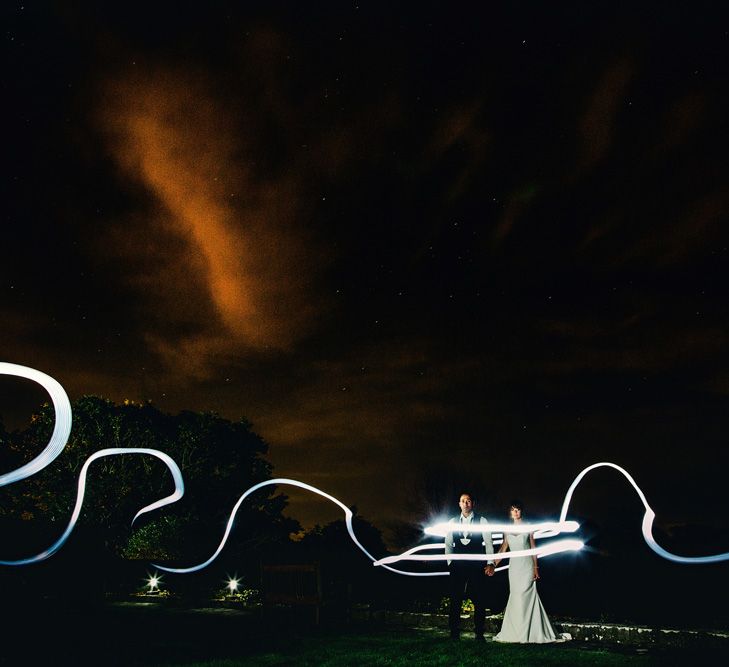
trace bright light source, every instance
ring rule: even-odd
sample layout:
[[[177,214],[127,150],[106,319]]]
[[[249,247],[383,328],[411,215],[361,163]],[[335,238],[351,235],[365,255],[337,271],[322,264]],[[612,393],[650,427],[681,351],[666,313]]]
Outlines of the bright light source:
[[[154,592],[155,590],[159,590],[159,585],[161,577],[156,574],[150,576],[147,581],[147,585],[149,586],[149,592]]]
[[[564,521],[556,522],[549,522],[515,524],[511,523],[494,523],[468,524],[467,532],[477,534],[489,533],[496,537],[501,537],[504,532],[511,534],[535,533],[535,537],[553,536],[563,532],[575,532],[580,528],[579,523],[575,521]],[[424,530],[425,534],[433,536],[445,537],[449,533],[460,532],[464,530],[463,525],[452,521],[447,522],[441,522],[428,526]]]
[[[229,578],[228,582],[227,583],[227,587],[231,595],[237,592],[239,586],[240,580],[236,578]]]

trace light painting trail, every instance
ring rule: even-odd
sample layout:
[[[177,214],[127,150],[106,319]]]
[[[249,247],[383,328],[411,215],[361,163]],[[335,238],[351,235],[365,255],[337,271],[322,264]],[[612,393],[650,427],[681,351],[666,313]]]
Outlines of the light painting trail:
[[[565,496],[559,520],[564,521],[567,514],[573,493],[586,474],[600,467],[607,467],[612,468],[622,473],[635,490],[644,506],[645,511],[642,523],[642,531],[644,539],[650,548],[661,557],[682,564],[700,564],[715,563],[729,560],[729,552],[706,556],[690,557],[672,554],[656,543],[652,533],[653,524],[655,517],[655,513],[648,503],[645,495],[633,478],[625,469],[618,465],[610,462],[600,462],[589,466],[579,473],[569,488]]]
[[[245,499],[254,492],[267,486],[276,485],[286,485],[293,486],[307,490],[329,500],[342,509],[345,514],[345,524],[351,540],[373,563],[377,564],[376,560],[358,540],[353,527],[353,513],[346,505],[333,496],[313,486],[296,480],[284,478],[277,478],[258,483],[246,490],[240,497],[231,511],[222,540],[213,554],[205,561],[197,565],[184,568],[172,568],[156,564],[156,568],[170,573],[183,574],[199,571],[211,564],[222,551],[233,528],[236,513]],[[419,573],[409,572],[390,567],[389,565],[383,564],[384,568],[398,574],[413,576],[438,576],[447,575],[447,572],[429,572]]]
[[[222,551],[232,530],[237,512],[244,500],[253,493],[268,486],[287,485],[302,488],[329,500],[344,511],[347,530],[352,541],[374,564],[395,573],[410,576],[448,576],[448,571],[430,572],[410,572],[391,567],[391,564],[402,561],[493,560],[494,554],[426,554],[422,552],[445,548],[445,543],[416,546],[400,554],[376,560],[357,539],[353,526],[353,513],[344,503],[322,490],[300,481],[284,478],[276,478],[253,485],[242,494],[231,511],[224,534],[217,548],[209,558],[200,564],[183,568],[172,568],[159,565],[154,567],[169,573],[183,574],[199,571],[211,564]],[[657,544],[652,533],[655,514],[642,491],[630,474],[623,468],[611,462],[600,462],[586,468],[578,474],[565,495],[559,521],[534,524],[484,524],[467,528],[470,533],[486,533],[496,537],[495,543],[503,542],[503,533],[517,533],[534,532],[535,538],[555,537],[563,532],[575,532],[579,527],[578,523],[566,519],[574,491],[588,472],[601,467],[613,468],[623,474],[636,491],[645,509],[642,525],[643,537],[650,548],[661,557],[681,564],[702,564],[729,561],[729,552],[706,556],[690,557],[672,554]],[[49,376],[32,368],[0,361],[0,374],[15,376],[30,379],[42,385],[50,395],[55,410],[55,425],[48,444],[39,455],[19,468],[0,476],[0,487],[25,479],[46,467],[61,453],[67,443],[71,431],[72,413],[67,394],[59,383]],[[50,557],[63,546],[77,523],[83,504],[88,469],[93,462],[103,457],[130,454],[142,454],[157,457],[166,464],[173,477],[175,488],[173,493],[139,510],[132,520],[132,524],[142,515],[175,502],[184,495],[184,486],[182,473],[174,460],[164,452],[147,448],[108,448],[97,451],[86,460],[79,475],[77,498],[69,523],[60,538],[41,554],[18,560],[0,560],[0,565],[17,566],[40,562]],[[539,557],[582,549],[583,543],[575,538],[551,542],[537,548],[498,554],[500,559],[505,559],[535,555]],[[427,535],[445,536],[458,526],[453,523],[438,523],[424,529]]]
[[[71,431],[72,415],[70,403],[67,394],[56,380],[34,369],[0,361],[0,374],[24,377],[35,381],[42,385],[49,393],[53,402],[56,420],[55,426],[48,445],[37,457],[23,466],[0,477],[0,487],[26,478],[39,471],[51,463],[64,449]],[[182,473],[174,460],[164,452],[147,448],[110,448],[97,451],[86,460],[79,474],[77,497],[76,503],[67,527],[59,539],[46,550],[34,556],[16,560],[0,560],[0,565],[15,566],[31,564],[46,560],[61,548],[72,532],[78,520],[83,504],[88,469],[95,460],[108,456],[128,454],[144,454],[157,457],[165,463],[172,474],[175,486],[173,493],[139,510],[132,520],[132,525],[141,515],[177,501],[184,495],[184,486]]]
[[[420,561],[441,561],[445,559],[452,560],[475,561],[493,560],[497,557],[501,559],[515,558],[535,555],[540,556],[551,555],[568,551],[580,551],[585,544],[581,541],[576,539],[553,542],[545,546],[532,549],[505,552],[497,554],[449,554],[445,557],[441,555],[424,555],[417,552],[418,547],[398,555],[387,557],[375,562],[375,565],[383,565],[407,560]],[[443,544],[436,547],[443,548]]]
[[[141,515],[175,502],[184,495],[184,484],[181,471],[173,459],[168,455],[158,450],[143,448],[109,448],[95,452],[85,462],[79,475],[77,498],[75,506],[66,529],[54,544],[44,551],[34,556],[17,560],[0,560],[0,565],[25,565],[42,561],[50,557],[62,547],[72,532],[78,520],[82,508],[86,486],[86,478],[89,467],[96,460],[108,456],[128,454],[145,454],[157,457],[165,463],[172,474],[175,485],[175,492],[139,510],[132,520],[132,525]]]
[[[41,385],[49,394],[54,408],[55,416],[55,425],[48,444],[42,452],[29,462],[13,471],[0,476],[0,487],[16,482],[31,476],[44,468],[56,458],[64,448],[70,435],[72,422],[72,412],[70,402],[64,389],[55,379],[35,369],[5,362],[0,362],[0,375],[9,375],[29,379]]]
[[[555,536],[563,532],[576,532],[579,528],[579,523],[572,521],[562,521],[560,522],[545,522],[533,524],[504,524],[490,523],[469,525],[468,532],[472,534],[483,534],[490,535],[494,545],[503,544],[503,533],[534,533],[535,539]],[[420,552],[437,548],[444,549],[445,543],[417,546],[399,555],[391,556],[375,561],[376,566],[406,561],[486,561],[495,559],[495,554],[450,554],[424,555]],[[511,551],[500,553],[497,557],[502,560],[518,557],[535,555],[541,557],[569,551],[580,551],[584,546],[584,542],[574,539],[551,542],[537,548],[521,551]],[[458,532],[458,524],[451,522],[441,522],[425,528],[424,532],[429,535],[446,537],[449,533]],[[497,567],[495,571],[507,570],[508,566]],[[437,574],[447,575],[449,572],[441,572]]]
[[[375,566],[383,562],[395,562],[399,560],[424,560],[421,558],[411,558],[409,557],[422,551],[440,549],[444,549],[444,543],[434,543],[414,547],[408,550],[399,556],[392,556],[375,562]],[[564,545],[566,548],[553,551],[550,553],[557,553],[562,551],[577,550],[581,549],[585,545],[580,541],[573,541],[576,543]],[[534,552],[538,559],[544,555],[552,555],[536,548]],[[502,571],[508,569],[508,564],[495,568],[495,572]],[[498,554],[499,559],[514,557],[507,554]],[[460,559],[458,554],[451,554],[450,559]],[[500,544],[503,540],[498,538],[494,540],[494,545]],[[476,560],[483,560],[482,556],[478,555]],[[438,556],[436,560],[442,560],[442,556]],[[445,571],[439,574],[447,574]]]
[[[468,533],[488,533],[501,535],[504,531],[513,534],[539,532],[543,538],[564,532],[576,532],[579,528],[579,523],[574,521],[561,521],[559,522],[545,522],[534,524],[525,523],[516,525],[507,523],[501,524],[494,523],[476,524],[469,525]],[[429,535],[445,537],[450,532],[454,532],[455,524],[448,522],[441,522],[425,528],[424,532]]]

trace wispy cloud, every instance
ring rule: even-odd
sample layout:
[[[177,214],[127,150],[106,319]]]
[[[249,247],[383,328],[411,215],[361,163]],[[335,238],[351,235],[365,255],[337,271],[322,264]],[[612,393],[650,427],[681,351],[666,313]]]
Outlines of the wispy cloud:
[[[146,75],[122,78],[107,86],[100,115],[109,141],[109,147],[125,178],[142,187],[151,200],[145,202],[146,214],[118,224],[113,234],[126,240],[116,246],[126,253],[145,257],[152,270],[144,275],[146,289],[158,295],[156,305],[164,311],[152,314],[150,323],[164,318],[174,326],[148,329],[149,343],[172,364],[181,364],[193,374],[204,374],[209,361],[222,353],[245,350],[287,349],[313,328],[318,310],[314,296],[321,256],[316,256],[301,226],[297,172],[273,174],[264,178],[256,172],[254,142],[246,140],[246,133],[256,134],[256,127],[245,127],[210,90],[200,76],[160,69]],[[190,329],[181,336],[170,331],[188,324]],[[140,273],[133,274],[132,281],[140,285]]]

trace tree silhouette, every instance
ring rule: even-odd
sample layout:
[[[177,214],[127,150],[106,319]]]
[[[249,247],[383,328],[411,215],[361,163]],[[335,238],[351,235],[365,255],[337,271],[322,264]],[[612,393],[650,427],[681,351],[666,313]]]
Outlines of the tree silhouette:
[[[153,448],[169,454],[182,469],[186,495],[173,505],[141,517],[133,529],[129,523],[140,508],[169,494],[175,486],[165,465],[154,457],[140,454],[107,457],[94,462],[88,471],[86,500],[79,521],[79,529],[98,533],[112,552],[127,558],[174,560],[192,560],[209,556],[220,540],[230,512],[240,494],[253,484],[271,478],[271,464],[264,458],[268,446],[245,419],[233,423],[214,413],[183,412],[177,415],[166,414],[151,405],[126,402],[120,406],[100,397],[86,396],[73,403],[73,429],[65,449],[53,463],[35,475],[4,489],[4,500],[0,505],[0,516],[19,521],[46,523],[49,533],[60,533],[70,515],[76,499],[77,481],[81,466],[92,453],[108,447]],[[289,533],[298,529],[298,523],[281,516],[288,500],[272,487],[266,487],[241,506],[228,549],[228,557],[267,543],[285,540]],[[0,430],[0,439],[6,440],[4,460],[17,466],[35,457],[46,445],[55,421],[52,407],[46,403],[32,418],[27,428],[9,435]]]

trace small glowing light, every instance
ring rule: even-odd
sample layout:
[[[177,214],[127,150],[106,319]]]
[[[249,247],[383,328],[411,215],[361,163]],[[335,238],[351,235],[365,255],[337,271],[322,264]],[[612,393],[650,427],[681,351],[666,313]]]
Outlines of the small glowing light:
[[[231,595],[237,592],[240,582],[240,580],[236,578],[229,578],[229,579],[227,583],[227,587]]]
[[[158,574],[150,575],[147,581],[147,585],[149,586],[149,592],[153,592],[159,589],[159,585],[161,578]]]

